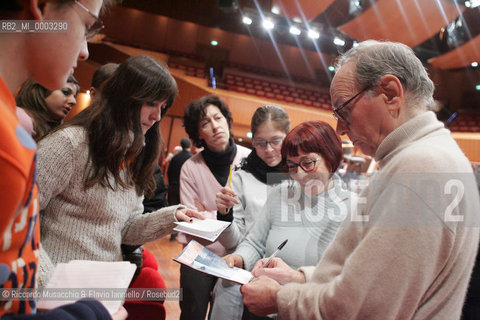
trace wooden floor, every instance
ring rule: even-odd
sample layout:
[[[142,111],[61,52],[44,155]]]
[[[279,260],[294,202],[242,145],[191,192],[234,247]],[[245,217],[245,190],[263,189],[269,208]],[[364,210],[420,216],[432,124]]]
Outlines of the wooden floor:
[[[159,272],[166,283],[166,287],[170,289],[179,288],[179,274],[180,264],[172,260],[175,257],[182,251],[182,245],[177,242],[170,242],[168,236],[155,241],[145,244],[144,248],[151,252],[156,257],[159,267]],[[180,315],[179,301],[165,301],[164,305],[166,309],[166,320],[178,320]]]

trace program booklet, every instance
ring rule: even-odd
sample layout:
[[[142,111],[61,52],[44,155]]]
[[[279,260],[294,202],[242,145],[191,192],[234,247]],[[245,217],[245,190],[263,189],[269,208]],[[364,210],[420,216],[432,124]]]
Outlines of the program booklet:
[[[37,309],[49,310],[63,305],[72,303],[83,298],[91,298],[99,300],[111,314],[115,313],[124,302],[129,284],[130,283],[137,266],[127,261],[110,262],[81,260],[74,260],[67,263],[60,263],[56,265],[53,274],[38,300]]]
[[[173,229],[176,231],[181,232],[201,238],[214,242],[218,237],[231,223],[231,222],[222,221],[213,219],[206,219],[202,220],[193,218],[192,222],[176,222],[177,226]]]
[[[194,240],[191,240],[179,255],[175,258],[173,260],[199,271],[224,279],[243,285],[249,282],[254,276],[248,271],[235,267],[231,268],[227,265],[226,261]]]

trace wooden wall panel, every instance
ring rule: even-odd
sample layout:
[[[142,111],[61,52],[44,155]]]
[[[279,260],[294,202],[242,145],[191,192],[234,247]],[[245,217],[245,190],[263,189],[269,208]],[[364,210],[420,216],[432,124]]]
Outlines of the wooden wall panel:
[[[456,140],[462,150],[471,162],[480,162],[480,133],[461,133],[452,133],[452,137]]]
[[[292,18],[298,18],[302,19],[309,20],[313,19],[323,12],[330,4],[334,2],[334,0],[273,0],[273,6],[277,6],[280,10],[280,14],[287,17]]]
[[[168,31],[166,37],[165,49],[170,50],[188,53],[194,53],[196,48],[196,40],[198,36],[198,32],[199,26],[193,23],[178,21],[180,20],[169,19],[168,26]]]
[[[375,4],[360,15],[339,28],[343,32],[352,38],[361,41],[370,39],[387,40],[401,42],[411,47],[415,47],[438,33],[440,29],[459,16],[460,12],[466,7],[456,5],[453,1],[443,0],[396,0],[378,0]]]

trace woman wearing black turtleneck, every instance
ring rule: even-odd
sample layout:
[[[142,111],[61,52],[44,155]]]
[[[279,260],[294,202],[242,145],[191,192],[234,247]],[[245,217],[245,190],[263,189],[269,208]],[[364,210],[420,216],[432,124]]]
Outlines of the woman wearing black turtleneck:
[[[236,171],[232,177],[232,186],[222,188],[217,194],[217,219],[222,220],[232,221],[232,225],[220,235],[218,241],[231,252],[241,242],[248,231],[252,227],[266,200],[268,193],[272,187],[281,182],[282,173],[280,169],[282,141],[290,129],[290,123],[288,115],[282,108],[274,106],[262,106],[255,111],[251,123],[251,131],[253,135],[253,143],[254,149],[242,163],[241,169]],[[238,285],[228,281],[219,279],[214,290],[215,302],[213,307],[211,319],[216,320],[227,319],[238,320],[242,319],[243,309],[242,297]]]
[[[232,115],[224,101],[215,96],[206,96],[188,104],[185,108],[184,115],[184,127],[196,147],[204,147],[203,151],[193,156],[183,164],[180,176],[180,193],[181,203],[192,208],[196,208],[207,218],[216,219],[217,209],[215,201],[217,192],[227,184],[231,165],[236,165],[240,163],[241,159],[247,157],[250,150],[234,143],[231,132],[232,120]],[[180,273],[180,286],[183,290],[183,298],[180,302],[181,313],[180,320],[186,320],[205,319],[207,308],[212,296],[211,293],[215,285],[217,278],[194,270],[181,264]],[[226,253],[226,249],[218,241],[210,244],[206,247],[222,257]],[[177,240],[185,244],[191,239],[180,233]],[[205,240],[196,239],[204,244]]]

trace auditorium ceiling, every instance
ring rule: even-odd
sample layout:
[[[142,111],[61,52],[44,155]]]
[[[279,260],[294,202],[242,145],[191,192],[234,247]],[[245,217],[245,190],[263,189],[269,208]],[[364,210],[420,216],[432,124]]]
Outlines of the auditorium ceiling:
[[[480,59],[480,7],[473,8],[478,1],[450,0],[124,0],[122,6],[201,25],[220,29],[261,39],[269,40],[273,43],[295,46],[307,50],[315,51],[334,56],[352,47],[356,41],[362,41],[368,39],[383,39],[402,42],[412,47],[423,61],[441,69],[456,69],[468,67],[474,62]],[[265,19],[271,19],[275,24],[275,28],[267,32],[260,24]],[[312,39],[307,36],[308,29],[318,32],[318,39]],[[301,31],[301,35],[292,35],[289,31],[291,26],[295,26]],[[245,15],[253,20],[249,26],[241,22]]]

